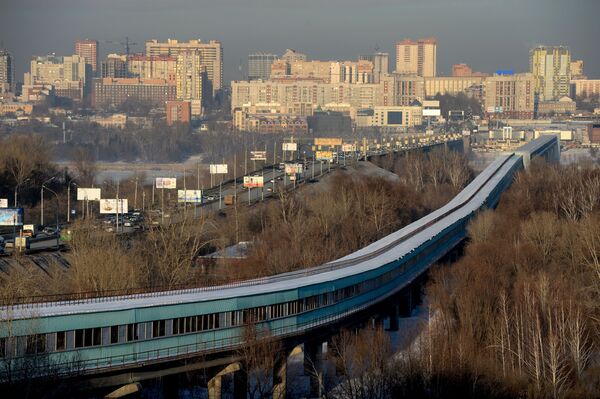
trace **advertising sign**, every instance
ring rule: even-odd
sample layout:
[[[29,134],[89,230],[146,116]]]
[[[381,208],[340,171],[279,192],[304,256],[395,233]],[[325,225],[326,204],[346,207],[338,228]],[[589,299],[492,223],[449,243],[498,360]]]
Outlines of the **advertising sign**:
[[[128,212],[128,199],[118,199],[118,210],[117,207],[117,199],[100,199],[100,214],[114,214],[119,213],[119,214]]]
[[[99,201],[101,198],[101,189],[99,188],[79,188],[78,186],[77,191],[77,200],[82,201]]]
[[[301,174],[303,171],[303,164],[286,164],[285,167],[285,173],[289,175]]]
[[[2,208],[0,211],[0,226],[21,226],[23,223],[23,208]]]
[[[0,208],[7,208],[8,206],[8,199],[3,198],[1,199],[0,200]]]
[[[422,114],[423,116],[430,117],[437,117],[441,116],[441,112],[440,109],[423,109]]]
[[[342,151],[345,152],[355,152],[356,150],[356,145],[354,144],[343,144],[342,147]]]
[[[288,151],[292,152],[297,151],[297,143],[283,143],[282,146],[283,151]]]
[[[317,151],[315,156],[317,160],[327,160],[331,162],[333,161],[333,152],[331,151]]]
[[[267,155],[266,151],[251,151],[251,156],[250,160],[255,161],[266,161],[267,157]]]
[[[201,203],[202,201],[202,195],[201,190],[178,190],[178,202],[181,203]]]
[[[340,138],[315,138],[314,140],[314,144],[318,146],[338,146],[342,145],[342,139]]]
[[[210,174],[228,174],[228,165],[226,164],[211,164],[209,168]]]
[[[263,176],[244,176],[243,186],[247,188],[260,188],[264,186],[264,181]]]
[[[159,189],[175,189],[176,187],[176,178],[157,177],[155,180],[156,181],[156,185],[155,187]]]

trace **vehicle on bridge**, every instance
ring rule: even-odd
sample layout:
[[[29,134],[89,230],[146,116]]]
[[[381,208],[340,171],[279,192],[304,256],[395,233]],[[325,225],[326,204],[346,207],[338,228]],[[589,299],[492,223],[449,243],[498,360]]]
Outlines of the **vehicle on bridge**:
[[[512,181],[515,173],[524,167],[523,156],[511,153],[499,157],[474,179],[470,184],[446,205],[413,223],[343,258],[316,267],[214,287],[192,288],[160,292],[126,293],[100,297],[33,298],[31,302],[7,304],[1,308],[0,325],[0,380],[8,378],[4,370],[12,371],[11,377],[28,378],[50,372],[61,374],[80,373],[97,373],[180,359],[201,354],[230,353],[241,345],[245,326],[250,323],[269,330],[274,338],[299,337],[314,330],[335,324],[384,301],[409,285],[466,237],[468,222],[483,208],[494,208]],[[528,151],[533,155],[542,146],[551,152],[553,138],[548,136],[535,141]],[[43,358],[39,365],[31,359]]]

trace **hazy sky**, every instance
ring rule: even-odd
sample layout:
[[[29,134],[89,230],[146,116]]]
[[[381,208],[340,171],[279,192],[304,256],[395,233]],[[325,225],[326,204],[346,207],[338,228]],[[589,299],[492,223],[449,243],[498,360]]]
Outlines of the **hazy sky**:
[[[132,49],[143,52],[145,40],[175,38],[182,40],[193,38],[221,40],[224,48],[226,80],[240,78],[238,70],[241,59],[245,64],[247,53],[259,51],[281,54],[288,47],[307,53],[311,59],[356,59],[358,55],[373,52],[377,46],[394,58],[394,43],[399,39],[435,36],[438,40],[438,74],[448,74],[453,63],[465,62],[478,70],[514,69],[521,72],[528,68],[528,48],[538,44],[562,44],[570,46],[574,58],[584,59],[587,76],[600,79],[600,23],[600,0],[194,0],[0,0],[0,41],[16,57],[17,79],[21,82],[31,56],[50,53],[73,54],[73,40],[80,38],[94,38],[100,41],[101,57],[108,52],[122,51],[119,47],[105,42],[122,40],[126,35],[139,44]]]

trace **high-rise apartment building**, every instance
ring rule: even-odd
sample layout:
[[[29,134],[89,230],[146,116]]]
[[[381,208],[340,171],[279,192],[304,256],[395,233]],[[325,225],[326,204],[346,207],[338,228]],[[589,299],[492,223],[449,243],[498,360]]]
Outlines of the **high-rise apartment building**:
[[[584,61],[582,60],[575,60],[570,62],[571,76],[572,80],[583,79],[587,79],[587,78],[584,73]]]
[[[511,119],[533,119],[534,115],[534,107],[535,103],[534,98],[535,76],[530,73],[525,73],[521,74],[497,74],[491,77],[485,78],[485,110],[487,114]]]
[[[300,53],[295,50],[291,49],[286,49],[286,50],[280,59],[290,64],[297,61],[307,61],[307,57],[306,54]]]
[[[99,72],[98,68],[99,52],[98,40],[84,39],[86,40],[77,40],[75,43],[75,54],[83,58],[87,64],[91,64],[92,72],[96,77]]]
[[[129,77],[137,77],[145,79],[163,79],[174,82],[176,81],[176,74],[177,56],[168,56],[164,55],[158,56],[151,56],[139,54],[135,54],[127,57],[127,68]]]
[[[125,78],[129,77],[127,67],[127,58],[125,55],[113,54],[109,54],[106,59],[102,61],[101,66],[101,78]]]
[[[189,124],[191,120],[191,103],[188,101],[167,101],[165,106],[166,114],[166,120],[168,125],[172,125],[175,123],[182,123]]]
[[[87,95],[92,76],[91,65],[86,62],[84,58],[77,55],[67,56],[57,56],[52,54],[47,56],[37,56],[33,58],[30,64],[30,73],[25,73],[24,82],[25,85],[52,85],[57,96],[70,98],[76,100],[81,100]]]
[[[416,41],[408,39],[396,43],[396,73],[426,77],[436,77],[437,49],[437,40],[433,38],[428,39],[420,39]]]
[[[203,98],[206,98],[208,93],[205,92],[205,82],[207,79],[206,67],[202,64],[202,54],[198,51],[180,52],[177,57],[176,70],[177,99],[191,102],[191,112],[193,116],[202,116]]]
[[[206,70],[207,79],[205,92],[211,93],[214,98],[215,93],[222,88],[223,82],[223,51],[221,43],[215,40],[207,42],[203,42],[197,39],[186,42],[180,42],[174,39],[168,39],[167,42],[159,42],[155,40],[146,41],[146,56],[177,56],[183,53],[188,53],[195,50],[200,56],[200,63]]]
[[[359,60],[370,61],[373,65],[373,83],[379,83],[383,77],[385,75],[389,73],[389,53],[377,52],[371,55],[364,55],[359,57]]]
[[[93,79],[92,100],[92,106],[99,107],[117,107],[127,100],[134,99],[150,103],[159,107],[163,107],[167,101],[176,99],[176,87],[174,83],[161,79],[150,79],[128,78],[123,79],[101,78]]]
[[[541,46],[530,50],[530,72],[533,74],[535,82],[535,92],[538,97],[539,101],[557,101],[561,98],[569,95],[570,91],[571,70],[570,72],[571,56],[569,49],[563,46]]]
[[[0,93],[9,92],[14,92],[14,68],[13,59],[11,55],[8,51],[4,50],[0,50]]]
[[[248,80],[269,80],[271,73],[271,67],[274,62],[278,60],[278,56],[274,54],[260,53],[256,53],[248,55]]]

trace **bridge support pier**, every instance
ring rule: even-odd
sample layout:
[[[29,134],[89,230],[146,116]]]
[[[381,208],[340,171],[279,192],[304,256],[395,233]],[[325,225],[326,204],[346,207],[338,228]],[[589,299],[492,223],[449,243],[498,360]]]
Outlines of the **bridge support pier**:
[[[389,315],[388,313],[389,321],[389,326],[388,331],[398,331],[399,329],[399,308],[400,308],[398,304],[392,304],[389,308]]]
[[[273,371],[273,399],[285,399],[287,392],[287,365],[288,355],[285,351],[283,355],[276,359]]]
[[[209,380],[208,385],[208,398],[211,399],[221,399],[222,391],[221,392],[222,384],[222,375],[218,375]]]
[[[241,369],[234,372],[233,375],[233,395],[234,399],[247,399],[247,375],[245,370]]]
[[[308,342],[304,342],[304,366],[305,374],[310,378],[310,387],[309,396],[310,398],[321,397],[321,390],[323,377],[322,356],[322,343]]]
[[[399,308],[399,313],[400,317],[410,317],[412,312],[413,305],[412,304],[413,295],[412,294],[412,289],[410,286],[401,293],[400,298],[399,297],[400,302],[398,306]]]

